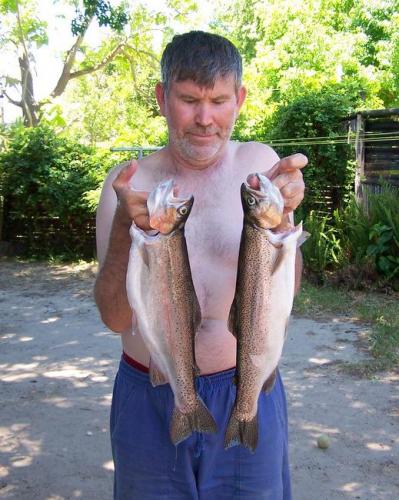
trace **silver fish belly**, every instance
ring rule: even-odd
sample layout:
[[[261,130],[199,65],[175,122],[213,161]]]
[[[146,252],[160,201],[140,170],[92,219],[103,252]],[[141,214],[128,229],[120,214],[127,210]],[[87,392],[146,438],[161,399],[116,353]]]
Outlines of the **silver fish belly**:
[[[262,178],[258,193],[247,185],[242,186],[242,198],[244,213],[244,221],[240,247],[235,296],[230,310],[228,327],[237,340],[237,355],[236,372],[237,394],[225,435],[225,448],[241,443],[253,451],[257,448],[258,438],[257,409],[259,396],[262,390],[267,392],[273,389],[277,366],[281,355],[294,296],[295,261],[297,241],[302,232],[301,225],[281,233],[274,233],[267,228],[281,220],[283,206],[276,192],[277,202],[270,194],[270,190],[277,189]]]
[[[195,363],[194,346],[195,336],[201,322],[201,314],[192,279],[184,232],[184,224],[193,203],[187,205],[187,201],[173,197],[173,183],[163,183],[154,190],[151,200],[155,200],[154,207],[149,203],[150,215],[163,227],[172,228],[171,232],[164,234],[160,232],[155,235],[148,234],[132,224],[130,232],[132,240],[127,276],[127,291],[129,302],[134,312],[135,321],[134,330],[141,335],[150,353],[150,378],[153,385],[169,383],[174,395],[175,406],[170,425],[170,435],[173,443],[177,444],[187,438],[193,431],[204,432],[216,432],[216,425],[213,418],[195,390],[195,375],[199,373]],[[176,209],[182,207],[186,209],[178,221]]]

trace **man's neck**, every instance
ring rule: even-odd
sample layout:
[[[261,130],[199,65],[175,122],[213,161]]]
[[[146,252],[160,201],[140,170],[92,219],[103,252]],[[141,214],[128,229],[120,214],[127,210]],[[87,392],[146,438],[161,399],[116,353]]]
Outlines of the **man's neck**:
[[[213,171],[221,165],[227,156],[229,147],[229,143],[227,143],[222,152],[214,157],[203,161],[200,161],[184,158],[170,145],[166,146],[164,149],[165,158],[167,159],[171,169],[175,173],[183,174],[188,174],[196,172]]]

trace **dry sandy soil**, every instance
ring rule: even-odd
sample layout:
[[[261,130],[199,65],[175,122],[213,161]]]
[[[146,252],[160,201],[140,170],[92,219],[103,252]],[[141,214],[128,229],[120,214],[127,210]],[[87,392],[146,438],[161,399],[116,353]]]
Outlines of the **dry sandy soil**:
[[[109,500],[112,496],[112,463],[109,443],[108,422],[112,385],[120,353],[119,338],[105,328],[99,319],[91,295],[95,267],[86,264],[78,267],[18,263],[0,260],[0,378],[1,382],[0,433],[0,498],[24,500],[59,500],[64,499]],[[294,317],[291,323],[281,368],[289,400],[291,461],[295,500],[326,500],[359,498],[366,500],[399,500],[399,376],[392,373],[380,374],[372,380],[354,378],[340,369],[344,361],[362,361],[366,355],[359,347],[359,339],[366,327],[343,318],[328,318],[323,322],[316,322],[306,318]],[[327,451],[316,447],[316,439],[322,432],[329,435],[331,442]]]

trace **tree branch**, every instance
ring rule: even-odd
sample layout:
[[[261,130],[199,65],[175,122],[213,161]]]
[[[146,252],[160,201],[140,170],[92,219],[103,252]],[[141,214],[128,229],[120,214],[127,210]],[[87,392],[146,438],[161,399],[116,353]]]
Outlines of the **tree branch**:
[[[147,55],[149,57],[154,60],[154,61],[157,65],[158,66],[160,62],[158,58],[153,54],[152,53],[142,49],[138,49],[128,44],[125,44],[125,47],[131,50],[136,53],[143,54]]]
[[[51,93],[51,97],[58,97],[63,93],[70,78],[71,71],[76,58],[76,54],[80,47],[83,41],[86,31],[78,36],[76,41],[69,51],[67,53],[63,68],[61,74],[57,83],[54,89]]]
[[[4,89],[3,93],[9,101],[12,104],[22,108],[22,101],[16,101],[9,96],[5,90]]]
[[[69,79],[77,78],[97,71],[101,69],[114,59],[117,55],[123,51],[124,44],[122,43],[116,47],[97,65],[88,67],[82,70],[79,70],[69,74]]]

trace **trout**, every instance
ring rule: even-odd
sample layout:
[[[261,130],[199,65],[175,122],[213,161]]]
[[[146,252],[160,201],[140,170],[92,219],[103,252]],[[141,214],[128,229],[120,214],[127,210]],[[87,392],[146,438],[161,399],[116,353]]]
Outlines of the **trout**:
[[[184,227],[191,210],[194,200],[193,196],[186,198],[177,197],[175,185],[171,180],[160,184],[150,193],[147,203],[150,219],[150,225],[155,231],[146,232],[140,229],[133,223],[130,230],[132,240],[127,275],[127,291],[128,299],[134,313],[133,333],[139,331],[150,354],[150,379],[153,386],[169,383],[173,392],[175,405],[170,424],[170,435],[172,442],[176,445],[191,435],[192,431],[203,432],[216,432],[216,424],[208,409],[195,391],[195,376],[199,374],[195,359],[194,348],[195,336],[201,322],[201,312],[192,279],[185,237]]]
[[[236,381],[237,389],[236,398],[225,434],[225,449],[240,443],[254,452],[258,442],[258,424],[257,413],[258,401],[261,391],[271,392],[274,384],[278,362],[281,356],[294,296],[295,262],[297,242],[302,232],[301,223],[296,227],[289,226],[284,232],[273,232],[269,229],[279,226],[283,217],[284,202],[280,192],[269,179],[260,174],[254,174],[258,180],[260,189],[253,189],[247,182],[241,185],[241,198],[244,215],[240,246],[235,295],[229,314],[228,329],[237,338]]]

